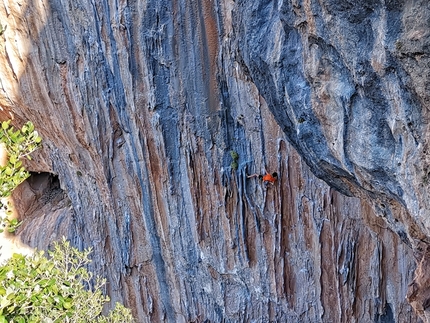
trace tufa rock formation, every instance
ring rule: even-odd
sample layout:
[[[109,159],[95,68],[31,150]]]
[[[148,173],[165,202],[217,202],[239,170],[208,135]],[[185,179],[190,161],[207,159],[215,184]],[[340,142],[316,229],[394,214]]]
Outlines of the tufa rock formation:
[[[3,0],[0,9],[0,23],[7,27],[0,37],[0,119],[13,118],[16,125],[31,119],[44,139],[44,146],[27,167],[35,173],[14,196],[23,221],[18,237],[33,248],[48,248],[52,241],[64,235],[77,246],[94,248],[92,270],[108,278],[107,294],[131,307],[138,322],[419,322],[429,315],[429,167],[430,7],[427,1],[370,1],[304,0],[274,1],[228,0],[195,1],[27,0],[19,2]],[[278,172],[277,185],[265,185],[248,174]]]

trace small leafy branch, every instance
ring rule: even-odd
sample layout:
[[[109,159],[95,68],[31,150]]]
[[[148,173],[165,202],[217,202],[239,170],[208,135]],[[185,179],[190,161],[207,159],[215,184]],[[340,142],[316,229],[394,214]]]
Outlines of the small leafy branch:
[[[238,162],[239,156],[237,152],[233,150],[229,152],[231,153],[230,154],[232,158],[232,162],[231,162],[230,166],[233,170],[237,170],[238,168]]]
[[[70,246],[69,242],[63,237],[62,242],[54,242],[54,250],[48,252],[49,257],[45,257],[43,252],[38,252],[31,256],[25,256],[14,254],[7,263],[0,267],[0,323],[13,322],[86,322],[113,323],[117,322],[126,323],[134,322],[130,310],[117,302],[115,309],[106,316],[101,315],[104,304],[109,301],[109,296],[104,296],[101,291],[106,281],[99,277],[95,277],[84,267],[90,263],[88,256],[92,250],[88,249],[81,252],[77,249]]]
[[[0,142],[6,150],[7,154],[7,160],[5,165],[0,166],[0,198],[5,198],[9,197],[14,189],[26,179],[28,178],[30,174],[23,166],[21,158],[26,158],[31,160],[30,154],[36,150],[40,146],[42,139],[34,129],[34,126],[30,121],[23,125],[21,129],[16,129],[10,125],[10,120],[1,122],[0,137]],[[19,225],[19,222],[15,219],[9,219],[7,216],[0,219],[1,227],[7,227],[9,232],[14,232]],[[12,211],[10,204],[6,202],[0,202],[0,210],[6,211],[6,215],[10,215]],[[4,231],[0,228],[0,232]]]

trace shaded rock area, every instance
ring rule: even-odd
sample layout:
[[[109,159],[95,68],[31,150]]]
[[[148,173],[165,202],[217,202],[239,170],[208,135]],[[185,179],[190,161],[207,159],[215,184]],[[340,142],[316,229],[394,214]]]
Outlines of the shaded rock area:
[[[69,234],[69,228],[72,224],[73,218],[73,210],[71,206],[71,202],[65,193],[60,187],[60,183],[57,176],[47,173],[38,173],[32,173],[30,177],[15,190],[13,196],[17,213],[25,220],[24,225],[20,226],[17,232],[20,237],[25,238],[25,242],[29,245],[45,250],[51,247],[52,242],[60,239]]]
[[[297,1],[214,0],[210,1],[133,1],[28,0],[20,2],[2,1],[0,23],[8,27],[0,37],[0,119],[13,118],[16,125],[31,119],[43,138],[43,148],[27,166],[34,175],[14,194],[23,222],[18,234],[24,242],[35,248],[48,248],[51,242],[65,234],[78,248],[94,248],[92,270],[108,278],[107,292],[113,300],[126,303],[140,322],[418,322],[428,317],[429,255],[428,179],[429,175],[428,139],[430,7],[426,1]],[[273,186],[246,175],[278,172],[278,182]],[[232,150],[239,156],[233,161]]]

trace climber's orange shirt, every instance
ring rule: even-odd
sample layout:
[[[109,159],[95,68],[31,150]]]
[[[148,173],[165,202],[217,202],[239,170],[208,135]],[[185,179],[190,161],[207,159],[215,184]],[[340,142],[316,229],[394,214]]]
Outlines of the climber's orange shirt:
[[[263,176],[262,180],[265,181],[270,182],[274,184],[276,180],[277,179],[270,174],[267,174]]]

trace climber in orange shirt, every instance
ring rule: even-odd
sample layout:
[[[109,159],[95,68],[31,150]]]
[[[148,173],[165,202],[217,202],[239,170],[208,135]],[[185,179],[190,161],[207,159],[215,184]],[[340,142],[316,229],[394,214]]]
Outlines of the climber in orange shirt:
[[[277,172],[271,173],[273,174],[266,173],[266,175],[252,174],[254,175],[247,175],[247,178],[257,177],[265,183],[269,183],[273,185],[274,185],[278,177],[278,176]]]

